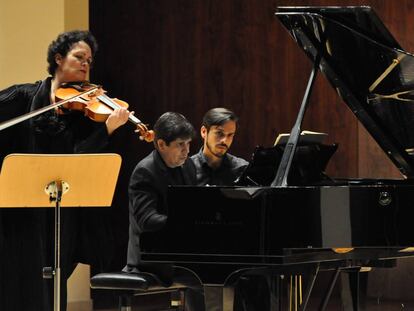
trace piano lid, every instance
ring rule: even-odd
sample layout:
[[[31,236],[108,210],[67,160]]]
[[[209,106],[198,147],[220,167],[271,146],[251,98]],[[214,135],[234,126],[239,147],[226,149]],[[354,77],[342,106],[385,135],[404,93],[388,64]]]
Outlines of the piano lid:
[[[414,179],[414,55],[403,51],[391,34],[372,9],[365,7],[279,7],[276,15],[287,29],[297,43],[314,63],[319,62],[319,68],[324,74],[338,94],[369,132],[405,177]]]

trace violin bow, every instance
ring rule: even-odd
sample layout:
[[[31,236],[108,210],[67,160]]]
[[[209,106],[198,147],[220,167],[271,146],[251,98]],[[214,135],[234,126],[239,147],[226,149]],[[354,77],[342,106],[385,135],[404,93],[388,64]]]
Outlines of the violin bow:
[[[38,109],[22,115],[11,119],[0,123],[0,131],[31,118],[58,107],[64,104],[84,95],[87,95],[97,90],[101,86],[94,86],[92,88],[66,99],[62,100],[58,102]]]

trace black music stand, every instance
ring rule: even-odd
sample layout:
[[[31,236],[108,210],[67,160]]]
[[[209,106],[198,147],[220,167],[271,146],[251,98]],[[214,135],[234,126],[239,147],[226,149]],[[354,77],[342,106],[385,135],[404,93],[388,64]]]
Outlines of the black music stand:
[[[102,207],[111,205],[121,163],[121,157],[116,154],[85,154],[77,155],[55,154],[10,154],[4,158],[0,174],[0,208],[20,208],[55,207],[55,258],[54,267],[43,267],[43,278],[54,278],[54,311],[60,311],[60,207]]]

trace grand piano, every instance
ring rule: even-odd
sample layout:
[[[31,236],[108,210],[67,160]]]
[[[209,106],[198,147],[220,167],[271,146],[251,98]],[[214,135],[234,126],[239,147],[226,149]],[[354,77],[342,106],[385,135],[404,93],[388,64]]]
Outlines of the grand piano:
[[[170,262],[191,270],[198,276],[203,284],[218,284],[229,288],[243,274],[292,275],[306,275],[306,288],[299,309],[305,311],[318,273],[323,270],[334,270],[327,293],[320,305],[320,309],[325,309],[334,283],[341,271],[359,271],[362,267],[385,266],[395,263],[395,259],[414,255],[414,232],[412,224],[414,213],[414,90],[414,56],[403,50],[370,7],[279,7],[276,16],[313,63],[313,67],[299,113],[281,157],[273,169],[267,169],[272,178],[260,179],[245,172],[244,181],[237,186],[171,187],[168,195],[169,207],[168,224],[160,232],[142,234],[142,261],[162,263]],[[343,101],[360,121],[399,170],[404,178],[400,180],[378,179],[312,179],[304,181],[293,177],[296,165],[301,165],[295,155],[301,146],[299,140],[302,122],[317,72],[322,72]],[[358,310],[358,300],[353,307]]]

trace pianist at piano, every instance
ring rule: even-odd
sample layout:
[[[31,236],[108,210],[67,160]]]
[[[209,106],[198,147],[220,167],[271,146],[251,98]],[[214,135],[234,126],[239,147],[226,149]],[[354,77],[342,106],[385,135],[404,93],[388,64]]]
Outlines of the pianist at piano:
[[[140,239],[142,232],[152,232],[160,230],[165,224],[168,212],[166,201],[166,194],[168,185],[194,185],[196,180],[195,168],[188,156],[191,141],[195,133],[193,126],[183,115],[173,112],[167,112],[159,117],[154,126],[155,137],[154,142],[155,149],[146,157],[137,164],[131,175],[128,192],[129,198],[129,236],[127,256],[127,265],[123,268],[124,272],[132,273],[140,271],[156,273],[166,283],[185,278],[185,275],[172,275],[171,265],[141,265]],[[192,311],[204,310],[204,300],[202,291],[188,289],[186,293],[186,307]]]
[[[203,141],[203,145],[199,152],[191,157],[197,169],[197,185],[232,185],[242,171],[248,164],[246,160],[229,154],[227,150],[231,147],[237,128],[238,123],[238,118],[235,113],[225,108],[214,108],[207,111],[203,117],[202,124],[200,131]]]
[[[42,268],[53,264],[53,238],[54,210],[49,208],[21,209],[5,208],[0,210],[0,310],[18,311],[23,310],[39,310],[48,311],[53,309],[53,281],[42,279]],[[108,144],[110,132],[127,122],[129,112],[124,109],[113,113],[107,124],[94,122],[83,116],[81,112],[71,111],[64,114],[58,114],[52,110],[10,127],[0,132],[0,161],[9,153],[69,153],[102,152]],[[48,105],[55,101],[54,92],[62,83],[85,81],[98,45],[95,39],[89,31],[74,31],[60,34],[48,47],[48,71],[50,76],[41,81],[10,86],[0,92],[0,123]],[[80,217],[86,224],[86,211],[82,212],[77,209],[65,209],[62,213],[62,247],[61,251],[62,283],[61,310],[66,310],[66,282],[77,263],[86,259],[78,256],[78,249],[92,249],[82,244],[89,239],[80,239],[79,224]]]
[[[226,186],[232,186],[234,182],[241,174],[248,164],[246,160],[228,153],[236,134],[238,125],[238,117],[234,112],[224,108],[212,108],[203,115],[202,125],[200,131],[203,141],[203,145],[199,152],[191,157],[195,164],[197,171],[197,185],[202,186],[210,185],[215,186],[219,185]],[[269,291],[266,280],[259,276],[246,276],[237,281],[235,288],[235,306],[236,310],[268,310],[266,303],[269,299],[268,295]],[[223,296],[222,287],[205,286],[204,290],[207,310],[221,310]]]

